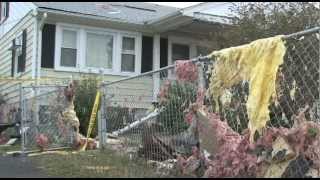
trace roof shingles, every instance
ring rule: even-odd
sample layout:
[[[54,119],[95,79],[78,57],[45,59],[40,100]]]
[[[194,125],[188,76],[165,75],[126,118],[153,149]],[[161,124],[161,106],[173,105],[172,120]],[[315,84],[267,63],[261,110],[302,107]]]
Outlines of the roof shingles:
[[[40,8],[50,9],[62,11],[92,15],[105,17],[130,23],[139,24],[143,24],[148,21],[153,20],[177,11],[179,9],[174,7],[164,6],[149,3],[137,2],[77,2],[79,3],[71,2],[34,2],[35,5]],[[118,11],[120,13],[115,13]]]

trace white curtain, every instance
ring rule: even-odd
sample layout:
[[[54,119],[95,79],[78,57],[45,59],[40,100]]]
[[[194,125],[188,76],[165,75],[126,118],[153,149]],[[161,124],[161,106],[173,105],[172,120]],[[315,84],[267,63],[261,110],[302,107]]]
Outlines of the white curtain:
[[[104,35],[91,33],[87,33],[87,38],[86,59],[86,66],[89,67],[103,68],[110,69],[112,68],[113,40],[113,36],[109,35]]]

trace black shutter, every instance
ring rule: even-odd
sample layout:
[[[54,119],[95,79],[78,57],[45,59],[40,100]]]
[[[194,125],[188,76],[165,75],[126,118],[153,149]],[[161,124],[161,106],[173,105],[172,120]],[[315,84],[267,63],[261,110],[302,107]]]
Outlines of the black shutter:
[[[6,2],[6,18],[10,17],[9,16],[9,2]]]
[[[2,5],[1,1],[0,4],[0,23],[2,19],[1,18]]]
[[[143,36],[142,39],[142,56],[141,69],[141,73],[147,72],[152,70],[153,64],[153,37]]]
[[[18,72],[25,72],[26,66],[26,53],[27,37],[27,30],[25,30],[27,29],[23,30],[22,37],[22,53],[21,58],[18,59],[18,63],[19,61],[18,66],[19,64],[18,68]]]
[[[54,68],[54,60],[55,42],[55,25],[49,24],[45,24],[42,31],[42,48],[41,53],[42,51],[41,58],[41,67],[46,68]]]
[[[161,68],[167,66],[168,64],[168,39],[164,38],[161,38],[160,41],[160,66]]]
[[[15,44],[15,39],[13,39],[12,42],[12,48],[13,46],[12,53],[12,57],[11,61],[12,59],[11,66],[11,77],[14,77],[14,73],[15,63],[15,48],[14,50]]]

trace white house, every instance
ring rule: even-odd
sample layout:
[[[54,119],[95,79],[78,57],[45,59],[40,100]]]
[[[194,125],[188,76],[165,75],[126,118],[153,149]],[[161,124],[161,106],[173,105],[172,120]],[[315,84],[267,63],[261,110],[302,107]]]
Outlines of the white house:
[[[0,93],[4,95],[8,103],[15,103],[19,101],[19,82],[6,80],[9,78],[24,79],[28,78],[33,79],[78,77],[80,73],[103,73],[106,81],[110,81],[129,76],[135,75],[163,67],[173,63],[177,59],[189,59],[209,52],[216,48],[216,42],[208,41],[210,34],[220,30],[230,25],[230,19],[225,12],[231,4],[227,2],[208,2],[182,9],[141,2],[1,2],[0,35],[0,82]],[[29,81],[22,84],[26,85],[33,82]]]

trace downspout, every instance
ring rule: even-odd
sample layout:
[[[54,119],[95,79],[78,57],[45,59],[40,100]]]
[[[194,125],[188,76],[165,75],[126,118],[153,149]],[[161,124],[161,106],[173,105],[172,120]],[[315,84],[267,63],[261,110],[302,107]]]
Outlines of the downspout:
[[[36,22],[35,20],[36,27],[35,31],[36,35],[36,48],[35,67],[35,74],[36,86],[38,86],[40,85],[40,81],[41,55],[42,36],[42,30],[44,22],[45,21],[47,17],[47,13],[44,13],[41,18],[39,22],[38,21],[37,16],[38,18],[38,12],[39,11],[35,10],[35,14]],[[37,97],[38,95],[38,89],[39,88],[35,87],[34,92],[34,97]],[[39,117],[37,113],[35,119],[36,125],[39,125]],[[36,112],[40,111],[39,110],[39,105],[36,100]],[[38,129],[37,132],[38,134]]]
[[[39,85],[40,76],[41,64],[41,52],[42,40],[42,36],[41,38],[42,32],[41,34],[44,24],[44,22],[47,18],[47,13],[44,13],[40,21],[35,24],[37,24],[36,33],[36,51],[36,69],[36,85]]]

